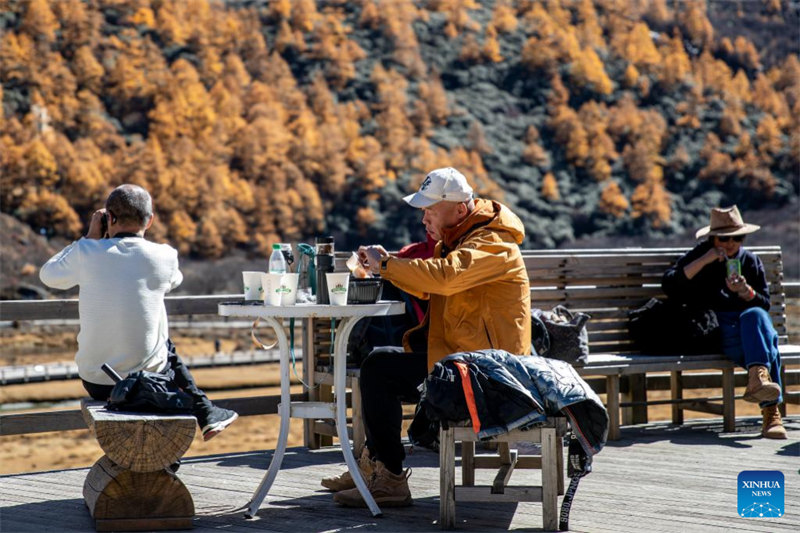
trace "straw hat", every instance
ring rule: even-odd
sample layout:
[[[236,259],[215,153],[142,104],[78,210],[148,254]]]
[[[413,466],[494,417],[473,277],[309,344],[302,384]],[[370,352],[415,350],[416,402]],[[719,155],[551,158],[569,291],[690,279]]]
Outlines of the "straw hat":
[[[699,239],[706,236],[734,236],[750,234],[760,229],[760,226],[751,224],[744,223],[738,208],[735,205],[727,208],[712,208],[710,215],[710,225],[699,229],[696,233],[696,238]]]

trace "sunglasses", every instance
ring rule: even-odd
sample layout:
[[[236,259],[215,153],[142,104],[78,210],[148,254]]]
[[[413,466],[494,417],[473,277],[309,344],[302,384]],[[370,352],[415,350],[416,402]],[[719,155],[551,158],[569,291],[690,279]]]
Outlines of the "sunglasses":
[[[739,235],[741,236],[716,236],[719,242],[725,243],[730,241],[732,240],[735,242],[742,242],[746,239],[744,235]]]

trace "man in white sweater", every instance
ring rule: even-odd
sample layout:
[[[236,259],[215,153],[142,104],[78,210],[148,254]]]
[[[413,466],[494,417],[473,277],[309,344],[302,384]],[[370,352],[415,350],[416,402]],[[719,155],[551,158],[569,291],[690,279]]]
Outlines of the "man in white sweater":
[[[174,371],[174,382],[193,398],[193,410],[206,441],[212,438],[233,422],[238,416],[235,412],[214,406],[207,397],[195,384],[191,375],[178,356],[169,338],[168,323],[164,300],[165,294],[179,285],[183,278],[178,266],[178,253],[172,246],[145,241],[144,234],[153,222],[152,200],[148,192],[139,186],[127,184],[118,187],[109,195],[104,208],[94,211],[86,237],[75,241],[47,261],[40,271],[40,278],[44,284],[57,289],[68,289],[78,285],[80,325],[76,363],[85,388],[92,398],[103,401],[109,397],[114,382],[100,369],[105,362],[123,376],[141,370],[159,372]]]

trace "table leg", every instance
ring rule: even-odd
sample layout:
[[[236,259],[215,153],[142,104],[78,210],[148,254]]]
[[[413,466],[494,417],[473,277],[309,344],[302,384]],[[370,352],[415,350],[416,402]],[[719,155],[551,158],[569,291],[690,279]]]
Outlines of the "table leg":
[[[253,518],[259,509],[277,475],[282,463],[287,444],[290,424],[291,406],[289,360],[290,349],[286,333],[280,320],[272,317],[267,317],[263,320],[272,327],[276,334],[280,351],[280,367],[281,401],[278,407],[278,413],[281,418],[279,435],[273,456],[268,469],[262,481],[248,504],[248,509],[245,514],[245,518]]]
[[[334,349],[334,388],[336,407],[336,426],[343,455],[349,471],[361,495],[371,512],[373,516],[380,516],[382,513],[369,491],[354,458],[347,432],[346,417],[346,370],[347,344],[350,333],[357,322],[361,317],[344,317],[336,329]]]

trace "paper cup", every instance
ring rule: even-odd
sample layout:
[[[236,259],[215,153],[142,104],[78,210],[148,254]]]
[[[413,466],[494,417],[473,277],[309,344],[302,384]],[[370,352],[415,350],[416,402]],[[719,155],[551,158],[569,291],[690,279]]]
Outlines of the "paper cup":
[[[281,295],[281,306],[290,306],[295,305],[297,298],[297,289],[299,278],[299,273],[287,273],[281,276],[278,290]]]
[[[269,305],[269,303],[270,281],[269,274],[265,273],[261,273],[262,299],[265,305]]]
[[[339,306],[343,306],[347,305],[347,298],[350,273],[348,272],[343,272],[339,273],[326,273],[326,277],[328,288],[329,299],[331,305]]]
[[[281,306],[281,297],[282,293],[281,288],[281,279],[285,274],[268,273],[262,275],[262,283],[265,288],[265,300],[264,298],[265,305],[277,306]]]
[[[245,300],[262,300],[264,294],[262,286],[262,272],[252,271],[243,271],[242,274],[243,278],[244,296]]]

